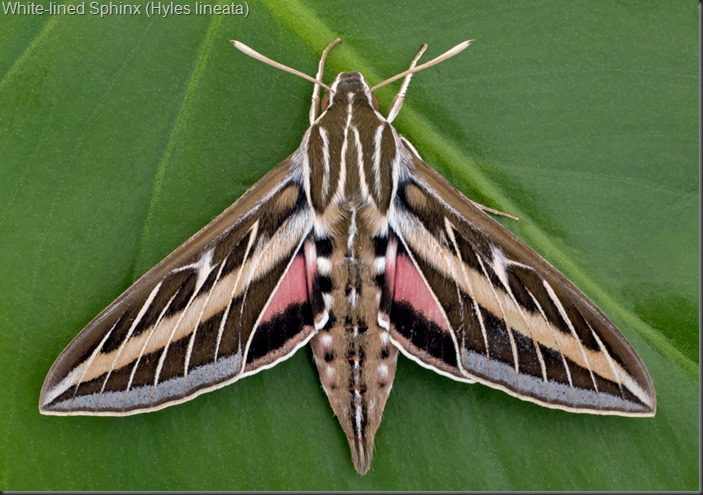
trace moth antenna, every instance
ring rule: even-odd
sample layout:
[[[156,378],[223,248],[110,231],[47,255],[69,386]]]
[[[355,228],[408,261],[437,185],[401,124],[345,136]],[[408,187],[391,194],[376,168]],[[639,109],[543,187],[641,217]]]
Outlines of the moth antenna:
[[[392,77],[372,87],[369,91],[373,92],[381,87],[406,76],[423,70],[454,56],[470,46],[470,44],[475,40],[471,39],[472,40],[467,40],[457,45],[441,55],[427,62],[416,67],[411,68]]]
[[[312,102],[309,115],[310,121],[311,126],[320,114],[320,100],[319,95],[320,89],[320,85],[316,84],[314,86],[312,97]],[[323,77],[324,67],[327,56],[331,49],[340,43],[341,43],[341,39],[337,38],[329,44],[322,54],[320,60],[317,73],[315,79],[321,81]]]
[[[230,40],[233,46],[245,54],[255,59],[284,71],[298,76],[324,88],[328,91],[331,91],[330,87],[321,81],[290,67],[286,66],[267,57],[254,50],[243,43],[235,40]],[[333,44],[337,44],[334,41]]]
[[[402,106],[404,100],[413,74],[411,73],[406,75],[399,91],[391,103],[386,120],[390,123],[396,118]],[[427,44],[423,44],[420,50],[410,64],[409,70],[414,69],[421,56],[423,55],[427,48]]]

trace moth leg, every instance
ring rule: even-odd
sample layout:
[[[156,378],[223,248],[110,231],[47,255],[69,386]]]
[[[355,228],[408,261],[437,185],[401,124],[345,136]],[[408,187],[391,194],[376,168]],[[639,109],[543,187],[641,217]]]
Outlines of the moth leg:
[[[472,200],[470,200],[474,205],[483,211],[489,213],[499,216],[505,217],[515,221],[519,221],[519,217],[513,215],[502,211],[491,208],[476,202]]]
[[[411,73],[406,75],[399,91],[393,100],[389,108],[387,120],[390,124],[398,114],[402,106],[413,73]],[[410,70],[414,69],[420,58],[427,48],[427,44],[423,44],[420,50],[411,63],[409,69]]]
[[[312,125],[320,114],[320,100],[319,96],[320,90],[320,85],[315,82],[312,97],[312,102],[309,114],[310,125]],[[322,53],[315,79],[320,81],[323,75],[326,58],[331,49],[338,44],[341,43],[341,39],[337,38],[327,46],[327,48]]]

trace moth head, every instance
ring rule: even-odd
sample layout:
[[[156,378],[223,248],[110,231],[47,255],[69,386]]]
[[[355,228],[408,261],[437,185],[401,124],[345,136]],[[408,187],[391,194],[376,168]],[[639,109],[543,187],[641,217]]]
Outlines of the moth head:
[[[378,102],[362,74],[358,72],[341,72],[335,79],[328,92],[323,97],[321,101],[321,111],[325,111],[333,102],[339,101],[340,96],[345,101],[355,100],[360,101],[366,100],[376,110],[378,110]]]

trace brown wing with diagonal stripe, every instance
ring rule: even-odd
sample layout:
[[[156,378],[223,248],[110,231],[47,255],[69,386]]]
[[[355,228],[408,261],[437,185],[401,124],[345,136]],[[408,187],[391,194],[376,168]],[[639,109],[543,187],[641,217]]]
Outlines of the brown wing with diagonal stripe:
[[[307,342],[314,334],[312,308],[309,300],[303,244],[312,227],[310,209],[301,183],[294,179],[293,161],[289,158],[268,174],[234,204],[141,278],[81,331],[54,363],[43,385],[40,400],[40,411],[45,414],[125,415],[154,410],[185,401],[279,362]]]
[[[409,146],[403,152],[401,177],[390,225],[397,239],[395,266],[390,274],[394,295],[390,312],[393,339],[403,352],[427,367],[460,380],[477,381],[544,406],[579,412],[651,416],[656,408],[654,386],[642,361],[611,321],[575,286],[540,256],[487,215],[423,162]]]

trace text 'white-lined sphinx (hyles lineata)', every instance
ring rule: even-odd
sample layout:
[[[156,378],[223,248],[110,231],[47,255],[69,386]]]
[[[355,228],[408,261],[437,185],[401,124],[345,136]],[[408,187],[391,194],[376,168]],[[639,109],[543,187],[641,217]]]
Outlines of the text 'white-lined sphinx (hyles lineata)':
[[[398,351],[425,367],[458,381],[481,383],[543,406],[576,412],[652,417],[656,408],[654,386],[642,361],[609,319],[564,276],[486,213],[492,211],[467,199],[421,159],[415,148],[392,128],[413,73],[451,57],[471,45],[469,40],[427,63],[417,66],[423,47],[408,70],[371,88],[358,72],[340,72],[330,87],[321,82],[325,59],[336,40],[323,53],[315,79],[277,63],[238,42],[232,44],[248,55],[314,82],[310,126],[297,150],[258,182],[236,202],[136,282],[81,331],[54,363],[41,390],[40,411],[45,414],[124,415],[153,411],[188,400],[280,363],[309,341],[323,387],[349,441],[355,468],[365,474],[371,466],[374,439],[394,378]],[[385,118],[379,113],[374,89],[403,77],[404,81]],[[328,91],[320,102],[320,87]]]

